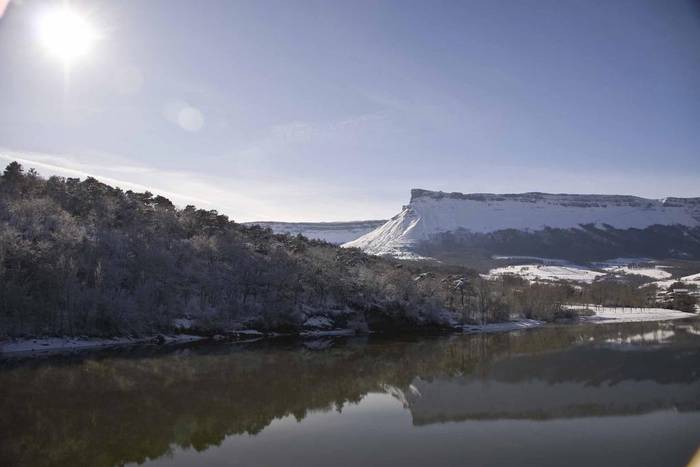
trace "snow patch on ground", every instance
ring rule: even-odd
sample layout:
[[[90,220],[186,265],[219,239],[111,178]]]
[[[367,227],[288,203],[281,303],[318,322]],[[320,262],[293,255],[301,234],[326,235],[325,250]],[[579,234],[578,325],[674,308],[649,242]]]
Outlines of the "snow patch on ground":
[[[617,258],[611,259],[601,262],[594,263],[594,266],[606,272],[616,274],[623,274],[638,275],[657,280],[664,280],[672,277],[672,274],[665,270],[669,266],[654,265],[655,261],[648,258]]]
[[[173,325],[175,329],[177,329],[188,330],[192,328],[194,324],[194,320],[187,318],[178,318],[173,320]]]
[[[654,279],[659,287],[666,288],[677,280],[672,278],[672,274],[666,270],[670,266],[652,265],[653,261],[646,258],[617,258],[595,263],[591,266],[578,265],[564,260],[523,256],[493,256],[494,259],[537,261],[537,263],[532,263],[506,266],[493,269],[483,277],[492,279],[504,275],[516,275],[531,281],[566,281],[590,283],[607,274],[628,275],[638,275]],[[678,280],[689,282],[697,281],[700,286],[700,274],[695,274]]]
[[[326,317],[320,316],[312,316],[306,320],[303,324],[303,328],[324,329],[328,329],[332,327],[332,321]]]
[[[700,283],[700,273],[699,273],[691,275],[682,277],[681,280],[684,282],[696,282]]]
[[[516,275],[531,281],[559,281],[564,280],[574,282],[592,283],[597,278],[605,275],[605,273],[592,270],[584,267],[571,264],[566,266],[535,264],[525,264],[508,266],[492,269],[486,277],[489,278],[494,278],[505,275]]]
[[[700,287],[700,273],[690,275],[675,279],[660,280],[653,283],[661,289],[667,289],[673,284],[677,282],[681,282],[688,285],[695,285]]]
[[[623,266],[609,266],[602,268],[607,272],[619,274],[628,274],[639,275],[658,280],[663,280],[672,277],[672,274],[658,266],[654,267],[645,267]]]

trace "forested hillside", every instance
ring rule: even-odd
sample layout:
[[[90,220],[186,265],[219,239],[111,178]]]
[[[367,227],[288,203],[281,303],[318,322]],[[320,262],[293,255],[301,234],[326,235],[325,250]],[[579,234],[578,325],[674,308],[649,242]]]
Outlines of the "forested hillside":
[[[299,236],[274,235],[269,229],[238,224],[223,215],[189,206],[178,210],[167,198],[113,188],[96,180],[53,177],[46,180],[15,162],[6,167],[0,181],[0,335],[84,334],[97,335],[134,334],[168,331],[177,319],[194,322],[199,328],[217,330],[244,326],[271,330],[297,329],[316,312],[331,316],[334,325],[367,328],[366,313],[390,308],[391,314],[415,325],[439,323],[436,302],[420,295],[409,275],[392,262]]]

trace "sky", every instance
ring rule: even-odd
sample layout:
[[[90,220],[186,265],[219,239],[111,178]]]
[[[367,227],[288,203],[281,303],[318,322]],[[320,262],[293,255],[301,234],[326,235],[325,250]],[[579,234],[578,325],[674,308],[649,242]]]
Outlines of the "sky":
[[[700,2],[688,0],[497,0],[473,1],[289,0],[275,1],[103,0],[82,1],[0,0],[0,87],[0,164],[15,159],[45,175],[94,176],[112,185],[164,194],[179,204],[218,210],[236,220],[323,221],[389,218],[409,201],[411,188],[466,192],[551,192],[629,194],[649,197],[700,196]],[[65,3],[93,27],[95,39],[88,51],[68,65],[50,54],[39,36],[42,14]]]

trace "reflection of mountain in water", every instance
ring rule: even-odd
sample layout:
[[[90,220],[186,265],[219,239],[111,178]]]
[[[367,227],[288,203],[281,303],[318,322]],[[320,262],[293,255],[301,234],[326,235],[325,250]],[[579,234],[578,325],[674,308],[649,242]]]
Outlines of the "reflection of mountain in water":
[[[226,344],[193,346],[179,351],[137,349],[39,361],[0,363],[0,465],[74,465],[109,466],[155,458],[168,454],[174,445],[202,450],[221,443],[227,435],[259,432],[275,419],[291,415],[302,420],[310,410],[342,409],[345,404],[359,401],[365,394],[394,388],[406,401],[416,423],[500,417],[543,418],[595,415],[606,413],[642,413],[661,408],[698,409],[700,355],[699,336],[678,331],[666,346],[634,347],[643,351],[628,351],[629,346],[610,346],[611,340],[646,334],[675,324],[644,323],[627,326],[599,326],[544,329],[516,335],[467,336],[399,341],[349,339],[337,341],[332,348],[312,352],[296,343],[266,342],[246,347]]]
[[[542,419],[589,416],[636,414],[671,408],[682,410],[700,410],[700,378],[692,369],[700,368],[700,356],[697,352],[680,354],[672,349],[662,349],[652,352],[623,352],[610,349],[576,348],[565,352],[521,356],[496,362],[481,376],[470,375],[428,380],[417,378],[403,397],[416,425],[447,421],[474,419],[523,418]]]

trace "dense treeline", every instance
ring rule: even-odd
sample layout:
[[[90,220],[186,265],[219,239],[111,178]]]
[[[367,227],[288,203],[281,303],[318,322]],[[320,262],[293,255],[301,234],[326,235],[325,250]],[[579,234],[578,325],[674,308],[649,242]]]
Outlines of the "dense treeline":
[[[7,167],[0,181],[0,334],[15,335],[62,334],[136,334],[168,330],[175,318],[190,317],[203,328],[224,329],[243,323],[253,327],[271,329],[297,328],[313,310],[335,310],[336,321],[345,319],[344,325],[363,327],[367,310],[388,306],[415,324],[437,323],[437,317],[429,314],[435,308],[416,292],[397,288],[392,281],[400,281],[391,262],[301,237],[277,236],[268,229],[240,225],[217,213],[188,206],[178,210],[167,198],[113,188],[96,180],[53,177],[45,180],[32,170],[25,173],[16,161]]]

